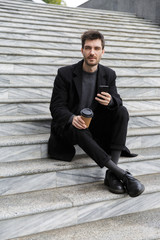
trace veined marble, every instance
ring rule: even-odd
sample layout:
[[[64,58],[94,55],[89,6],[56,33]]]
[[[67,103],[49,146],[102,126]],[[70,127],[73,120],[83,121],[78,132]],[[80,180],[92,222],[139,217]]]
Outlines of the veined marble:
[[[15,54],[22,55],[41,56],[45,56],[60,57],[58,56],[65,57],[71,57],[75,58],[75,56],[78,57],[82,58],[82,53],[81,55],[80,49],[75,51],[71,51],[66,49],[65,50],[59,49],[40,49],[36,48],[32,49],[22,48],[1,47],[0,49],[0,53],[4,55],[7,54]],[[105,58],[110,59],[130,59],[132,60],[133,58],[138,60],[138,59],[142,60],[146,60],[146,54],[144,54],[140,52],[137,52],[135,55],[134,51],[130,52],[131,53],[125,52],[126,53],[120,51],[116,52],[112,52],[107,49],[107,51],[104,55]],[[148,54],[147,57],[148,60],[159,60],[159,55],[157,54]]]
[[[35,134],[39,134],[48,133],[50,132],[50,121],[36,121],[34,122],[16,122],[0,123],[0,136],[4,136],[19,135]]]
[[[77,168],[73,169],[61,170],[54,171],[48,167],[44,166],[44,170],[34,166],[32,170],[31,167],[24,164],[24,168],[21,163],[21,168],[17,166],[17,171],[10,176],[6,176],[4,177],[3,173],[8,166],[9,168],[9,163],[4,166],[2,164],[2,175],[0,181],[0,195],[7,195],[25,192],[29,192],[39,190],[49,189],[82,184],[98,182],[103,182],[105,174],[106,168],[102,169],[96,165],[93,167]],[[119,164],[120,167],[125,170],[128,169],[134,176],[138,176],[150,174],[156,174],[160,173],[160,159],[152,160],[129,162],[124,162]]]
[[[129,127],[136,128],[149,127],[147,128],[152,127],[160,127],[160,116],[158,115],[156,116],[145,116],[137,117],[139,116],[135,117],[130,117],[129,123]]]
[[[0,39],[0,45],[4,46],[13,47],[24,47],[29,48],[27,47],[34,48],[42,48],[46,49],[59,48],[75,49],[79,50],[81,46],[81,44],[80,39],[77,39],[77,41],[73,41],[68,39],[61,39],[60,41],[57,39],[53,40],[52,42],[38,41],[24,41],[20,39],[15,40],[11,39],[6,39],[5,41]],[[133,49],[132,51],[136,49],[136,50],[140,48],[142,52],[146,51],[146,48],[148,48],[147,51],[149,51],[150,54],[151,52],[151,50],[156,51],[157,51],[156,54],[160,49],[160,47],[158,47],[158,44],[148,43],[143,42],[143,43],[122,42],[118,42],[118,43],[114,41],[108,40],[106,45],[106,49],[107,48],[112,50],[112,48],[114,49],[115,47],[119,49],[128,47],[130,50]]]
[[[0,75],[0,86],[6,85],[11,86],[20,86],[25,87],[31,86],[29,87],[40,86],[53,86],[54,76],[42,76],[28,75],[22,74],[24,75]]]
[[[42,65],[44,64],[43,68],[47,67],[46,66],[46,64],[53,66],[57,66],[58,69],[60,67],[58,66],[63,66],[73,64],[81,60],[82,58],[82,56],[74,56],[70,57],[66,55],[62,56],[63,57],[53,56],[48,57],[46,56],[20,56],[9,56],[3,55],[5,56],[1,56],[1,62],[6,62],[12,64],[29,64],[31,67],[31,63],[33,65]],[[108,58],[108,56],[104,55],[101,61],[101,64],[113,68],[116,66],[118,67],[118,66],[123,68],[124,67],[134,67],[138,68],[140,67],[145,68],[149,68],[153,67],[154,68],[158,68],[160,63],[158,60],[153,62],[150,60],[140,59],[142,60],[137,60],[129,59],[125,60],[125,58],[121,59]],[[108,47],[110,46],[106,46],[106,49],[110,48]]]
[[[8,93],[9,91],[8,95],[9,99],[20,99],[18,98],[22,99],[27,98],[27,99],[31,98],[32,99],[36,99],[40,98],[40,99],[44,98],[46,99],[51,97],[52,92],[52,88],[40,88],[36,87],[38,88],[9,88]]]
[[[32,23],[32,24],[27,23],[25,24],[25,28],[34,29],[38,29],[36,30],[43,29],[41,30],[55,31],[60,29],[58,28],[65,29],[67,30],[65,31],[72,31],[76,32],[80,31],[81,28],[83,32],[87,29],[88,29],[88,22],[87,24],[83,23],[79,23],[77,27],[78,28],[73,28],[73,24],[70,24],[65,22],[57,23],[55,20],[54,24],[49,25],[48,23],[47,27],[44,23],[44,25],[40,24],[42,25]],[[111,26],[107,26],[104,30],[104,26],[94,25],[94,29],[99,29],[99,30],[115,32],[119,32],[121,35],[121,32],[129,33],[134,34],[134,33],[138,35],[138,34],[142,34],[148,36],[149,34],[158,35],[157,32],[159,32],[159,31],[148,29],[134,28],[136,29],[130,29],[126,27],[125,26],[125,30],[120,24],[120,28],[116,25],[115,24],[114,28]],[[21,20],[21,23],[16,22],[1,22],[1,26],[12,27],[14,28],[15,26],[18,28],[23,28],[24,26],[24,22],[23,24]],[[92,24],[91,26],[93,26]]]
[[[14,33],[25,33],[32,34],[36,33],[36,35],[41,35],[45,36],[50,35],[48,36],[53,36],[57,35],[57,32],[59,32],[59,27],[55,28],[57,27],[46,29],[49,31],[42,30],[41,31],[38,29],[34,27],[32,29],[31,24],[29,29],[23,29],[23,23],[21,29],[17,28],[14,28]],[[121,31],[121,32],[117,30],[115,31],[114,32],[112,28],[110,31],[102,31],[104,35],[108,36],[117,36],[117,32],[119,36],[119,37],[138,38],[139,38],[141,33],[133,32],[134,31],[129,32],[125,31]],[[74,29],[74,35],[73,32],[73,28],[67,28],[63,27],[65,28],[61,28],[62,37],[65,36],[70,36],[72,35],[80,37],[79,29]],[[7,27],[6,23],[5,26],[2,26],[1,24],[0,29],[1,31],[5,30],[6,34],[8,31],[10,34],[11,30],[13,33],[13,28],[12,28],[9,23]],[[147,36],[145,37],[152,40],[152,32],[144,34],[144,32],[142,33]],[[158,40],[159,38],[158,34],[153,36],[155,37],[154,38]],[[81,27],[81,33],[83,33],[86,29],[84,28],[83,30]],[[54,31],[50,31],[52,29],[54,29]],[[62,32],[63,30],[63,34]],[[14,25],[15,27],[15,24]]]
[[[45,146],[41,146],[41,144],[33,144],[31,145],[26,145],[16,146],[12,146],[0,147],[0,162],[7,162],[18,161],[29,160],[33,159],[46,158],[48,157],[47,150],[47,143]]]
[[[19,141],[11,146],[9,141],[6,146],[1,146],[0,151],[0,156],[1,156],[0,160],[3,162],[23,160],[27,159],[46,158],[47,156],[47,143],[49,136],[47,133],[48,138],[47,136],[40,145],[39,139],[40,137],[35,140],[33,135],[33,141],[28,139],[27,141],[28,134],[27,136],[26,134],[26,141],[24,138],[23,142]],[[129,148],[129,149],[152,148],[160,147],[160,142],[159,140],[160,136],[155,133],[153,133],[146,136],[128,136],[127,139],[126,143]],[[36,154],[32,154],[32,152],[36,152]],[[16,144],[20,145],[22,146],[16,146],[18,145]],[[43,136],[42,134],[42,138],[44,138]],[[4,142],[4,138],[3,136],[3,140]]]
[[[9,238],[11,238],[19,236],[29,235],[33,233],[47,231],[54,229],[59,228],[66,226],[70,226],[75,225],[77,221],[77,216],[76,218],[77,213],[77,209],[73,208],[70,208],[65,210],[59,210],[51,212],[48,212],[40,214],[32,215],[32,217],[28,216],[20,218],[16,218],[9,221],[1,221],[0,230],[0,235],[2,240],[6,240]],[[8,229],[10,230],[8,232],[7,228]]]
[[[7,99],[8,97],[8,89],[4,88],[0,88],[0,99]]]
[[[160,135],[153,135],[149,136],[127,137],[126,143],[127,143],[128,148],[133,149],[142,148],[146,148],[159,147],[160,145]]]
[[[159,77],[148,76],[144,77],[143,76],[131,77],[127,77],[123,76],[123,77],[118,76],[116,80],[117,86],[118,87],[126,87],[124,86],[129,87],[127,86],[134,87],[141,87],[145,86],[153,88],[151,87],[160,87],[160,84]]]
[[[62,32],[54,31],[56,32],[51,32],[50,35],[48,34],[41,35],[41,41],[49,41],[54,42],[52,41],[57,41],[57,37],[59,38],[59,42],[63,42],[80,43],[80,39],[81,33]],[[106,42],[106,47],[108,42],[113,42],[119,40],[119,42],[123,41],[123,42],[132,44],[133,43],[134,45],[134,42],[139,44],[143,43],[144,44],[150,43],[148,44],[159,44],[160,42],[159,38],[153,40],[152,38],[145,38],[145,39],[132,36],[133,37],[127,36],[113,36],[106,33],[107,34],[104,34]],[[6,32],[2,33],[0,33],[0,37],[2,36],[8,39],[29,40],[35,40],[39,41],[39,35],[35,35],[29,34],[23,35],[20,33],[14,34],[14,32],[9,32],[6,28]],[[1,15],[2,13],[2,9],[0,9]]]
[[[135,211],[135,207],[138,211],[144,211],[148,209],[148,207],[155,208],[160,206],[159,200],[160,194],[159,192],[152,195],[152,196],[148,195],[143,195],[138,198],[130,199],[123,199],[119,200],[111,201],[106,204],[105,202],[93,204],[93,205],[86,206],[80,207],[78,213],[79,213],[78,218],[78,224],[86,222],[90,219],[95,220],[103,219],[109,217],[117,215],[127,214]],[[155,197],[155,201],[151,199],[154,197],[153,196]]]
[[[6,64],[0,64],[0,73],[5,74],[9,73],[12,74],[31,74],[29,75],[36,74],[45,75],[45,74],[49,75],[56,74],[59,67],[62,67],[60,66],[51,66],[37,65],[33,65],[15,64],[10,64],[4,65]],[[128,75],[132,76],[136,76],[140,75],[145,76],[143,75],[156,76],[160,76],[160,69],[156,68],[149,69],[145,68],[139,68],[133,67],[135,68],[129,67],[119,67],[118,66],[114,67],[114,69],[119,76],[128,76]]]
[[[143,195],[139,197],[134,199],[130,198],[114,199],[116,200],[107,201],[76,207],[68,208],[51,212],[46,212],[18,218],[15,218],[8,220],[1,221],[0,231],[1,239],[4,240],[15,237],[33,234],[36,233],[64,227],[78,224],[102,219],[125,214],[132,213],[139,211],[144,211],[150,209],[155,209],[160,207],[159,199],[160,197],[160,192],[149,195]],[[9,227],[10,231],[6,231]]]
[[[109,30],[112,26],[115,29],[122,29],[125,25],[125,29],[134,31],[136,29],[140,31],[152,31],[154,34],[156,31],[156,33],[159,32],[159,28],[154,27],[150,28],[147,26],[143,24],[143,25],[139,23],[133,22],[132,23],[122,20],[117,22],[112,19],[111,23],[110,21],[105,21],[97,19],[88,19],[86,18],[88,28],[91,26],[98,27],[100,26],[105,28],[109,28]],[[47,27],[53,26],[53,22],[54,24],[54,26],[70,26],[77,25],[77,27],[86,26],[85,22],[84,24],[83,22],[83,18],[79,16],[72,18],[66,18],[66,16],[65,15],[61,16],[55,12],[54,18],[55,17],[57,17],[56,22],[52,20],[46,16],[45,21]],[[28,16],[27,15],[25,19],[23,18],[17,18],[16,20],[12,18],[12,15],[6,14],[3,17],[3,13],[0,18],[2,21],[6,20],[6,16],[8,19],[8,20],[13,22],[16,24],[28,24],[32,25],[36,24],[43,27],[44,25],[41,18],[36,16],[28,18]]]
[[[134,98],[135,96],[138,97],[154,97],[152,98],[159,97],[160,95],[160,87],[147,87],[149,88],[144,87],[140,88],[141,87],[132,87],[132,88],[130,87],[126,88],[128,87],[122,88],[124,87],[120,87],[119,86],[118,91],[122,98],[131,98],[129,97]]]
[[[125,106],[126,106],[128,110],[132,112],[135,111],[148,111],[159,110],[160,108],[160,101],[156,100],[140,100],[140,99],[136,101],[129,101],[131,100],[126,101],[126,100],[123,101]]]
[[[49,102],[47,103],[36,103],[31,102],[31,103],[17,103],[0,104],[0,114],[1,116],[10,115],[22,115],[26,114],[28,115],[39,114],[49,114]]]
[[[56,173],[52,172],[50,173],[44,173],[40,174],[28,175],[21,176],[8,178],[4,179],[0,179],[0,196],[3,195],[7,195],[12,194],[25,192],[36,191],[49,188],[55,188],[56,186]]]

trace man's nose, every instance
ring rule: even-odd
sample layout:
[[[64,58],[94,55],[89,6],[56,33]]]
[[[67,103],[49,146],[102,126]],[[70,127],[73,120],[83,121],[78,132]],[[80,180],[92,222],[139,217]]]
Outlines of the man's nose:
[[[93,48],[90,50],[90,54],[94,55],[95,52]]]

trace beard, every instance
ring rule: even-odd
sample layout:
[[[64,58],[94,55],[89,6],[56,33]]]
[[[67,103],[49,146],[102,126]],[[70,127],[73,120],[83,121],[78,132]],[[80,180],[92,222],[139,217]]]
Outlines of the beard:
[[[96,57],[94,61],[90,61],[90,58],[84,58],[84,60],[86,64],[86,65],[91,66],[95,66],[100,62],[98,61],[97,61]]]

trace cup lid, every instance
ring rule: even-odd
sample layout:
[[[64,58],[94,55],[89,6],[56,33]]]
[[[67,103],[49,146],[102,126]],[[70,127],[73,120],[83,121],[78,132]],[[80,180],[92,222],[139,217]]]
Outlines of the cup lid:
[[[89,108],[85,108],[81,110],[80,113],[81,115],[88,118],[93,117],[93,115],[94,115],[92,110]]]

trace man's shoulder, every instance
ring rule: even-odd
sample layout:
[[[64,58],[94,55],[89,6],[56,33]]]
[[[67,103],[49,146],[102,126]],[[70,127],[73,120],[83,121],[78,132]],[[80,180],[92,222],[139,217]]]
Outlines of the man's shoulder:
[[[99,69],[104,72],[107,73],[115,74],[115,71],[112,69],[108,67],[101,64],[99,64]]]
[[[64,74],[67,73],[71,72],[71,73],[80,65],[82,61],[81,61],[77,62],[77,63],[66,66],[64,66],[58,69],[58,72],[63,74],[64,72]]]

